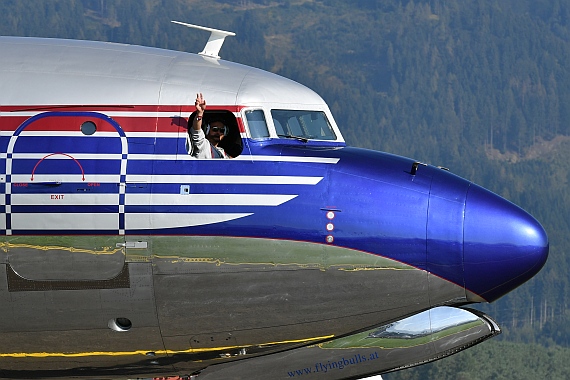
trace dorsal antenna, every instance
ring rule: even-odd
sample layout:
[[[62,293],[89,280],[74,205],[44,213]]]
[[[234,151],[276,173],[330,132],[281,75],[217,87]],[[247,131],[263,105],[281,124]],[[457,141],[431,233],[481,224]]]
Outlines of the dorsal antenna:
[[[211,58],[220,59],[219,52],[220,51],[226,36],[235,36],[235,33],[216,29],[185,23],[177,21],[170,21],[173,23],[179,24],[184,26],[201,30],[209,31],[211,33],[209,38],[203,50],[199,54]]]

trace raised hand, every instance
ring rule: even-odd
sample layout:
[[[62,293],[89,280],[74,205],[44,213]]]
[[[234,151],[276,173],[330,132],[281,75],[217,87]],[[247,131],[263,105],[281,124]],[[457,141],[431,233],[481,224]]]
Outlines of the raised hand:
[[[201,115],[202,115],[206,109],[206,102],[204,98],[203,97],[202,93],[198,93],[196,98],[195,103],[196,110],[200,116]]]

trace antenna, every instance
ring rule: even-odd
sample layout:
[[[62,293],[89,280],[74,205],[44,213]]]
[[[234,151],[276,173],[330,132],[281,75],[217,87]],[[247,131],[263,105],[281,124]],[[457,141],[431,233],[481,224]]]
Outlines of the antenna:
[[[210,36],[203,50],[199,54],[211,58],[220,59],[220,56],[218,54],[223,44],[225,37],[230,36],[235,36],[235,33],[196,25],[181,22],[177,21],[170,21],[173,23],[179,24],[188,27],[211,32]]]

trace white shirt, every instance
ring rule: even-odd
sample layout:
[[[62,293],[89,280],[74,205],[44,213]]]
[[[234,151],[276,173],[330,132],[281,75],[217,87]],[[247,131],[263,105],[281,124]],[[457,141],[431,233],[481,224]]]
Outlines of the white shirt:
[[[190,126],[189,132],[190,131],[187,138],[188,144],[191,149],[189,149],[189,154],[196,158],[201,159],[224,158],[229,158],[225,152],[223,148],[214,146],[206,139],[204,131],[202,129],[196,130]]]

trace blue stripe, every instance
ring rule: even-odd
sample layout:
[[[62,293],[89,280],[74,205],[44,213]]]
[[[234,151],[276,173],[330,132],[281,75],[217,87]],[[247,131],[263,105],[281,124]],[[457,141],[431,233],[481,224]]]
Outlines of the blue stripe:
[[[35,175],[44,174],[77,174],[81,175],[82,171],[86,174],[120,174],[121,160],[114,160],[81,159],[76,161],[66,156],[56,157],[53,156],[48,159],[41,161],[37,159],[14,159],[12,162],[12,174],[31,174],[33,171]]]
[[[145,144],[139,143],[134,143],[132,142],[133,138],[129,138],[128,141],[128,148],[129,154],[147,154],[151,155],[155,153],[154,149],[154,145]],[[173,154],[172,152],[169,154]]]
[[[108,154],[120,154],[122,150],[121,140],[119,136],[112,138],[113,137],[82,136],[74,137],[64,136],[58,136],[57,131],[53,131],[51,136],[22,136],[17,138],[13,151],[15,153],[38,153],[61,152],[72,154],[77,153]]]
[[[155,154],[181,154],[188,155],[185,147],[186,138],[184,134],[181,134],[179,138],[157,138],[155,148]]]
[[[2,152],[6,152],[7,150],[8,145],[10,140],[10,136],[0,136],[0,150],[1,148]]]
[[[224,213],[228,212],[233,213],[255,213],[264,211],[263,208],[267,209],[268,206],[242,206],[244,205],[236,206],[194,206],[172,205],[149,205],[125,205],[125,213],[129,214],[140,213],[165,213],[172,214],[175,219],[177,214],[198,213]]]
[[[92,214],[101,213],[116,213],[118,216],[119,209],[119,205],[12,205],[12,214],[23,213],[27,213],[48,214],[53,213],[57,214],[74,213]]]

